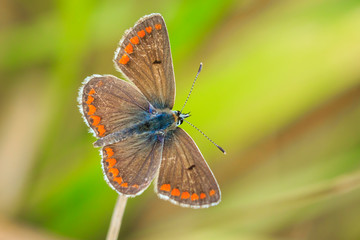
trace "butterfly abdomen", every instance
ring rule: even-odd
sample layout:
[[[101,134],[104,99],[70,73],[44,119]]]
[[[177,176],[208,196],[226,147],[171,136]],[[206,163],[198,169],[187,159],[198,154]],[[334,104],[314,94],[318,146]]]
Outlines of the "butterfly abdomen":
[[[138,123],[133,125],[133,126],[123,130],[112,133],[104,137],[97,140],[94,144],[95,147],[100,147],[118,142],[122,141],[131,136],[135,134],[142,134],[147,133],[154,134],[164,132],[168,129],[172,129],[176,128],[176,124],[174,114],[170,111],[164,112],[157,113],[149,118]]]
[[[103,147],[103,146],[111,144],[125,140],[125,139],[134,134],[134,130],[131,128],[127,129],[125,129],[121,131],[117,131],[97,140],[97,141],[93,143],[94,147]]]

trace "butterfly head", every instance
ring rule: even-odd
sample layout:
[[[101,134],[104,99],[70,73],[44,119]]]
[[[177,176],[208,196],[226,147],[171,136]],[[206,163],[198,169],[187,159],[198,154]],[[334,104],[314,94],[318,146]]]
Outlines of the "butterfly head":
[[[190,113],[182,113],[179,111],[173,111],[174,115],[175,113],[175,117],[176,125],[178,126],[182,124],[185,118],[190,117]]]

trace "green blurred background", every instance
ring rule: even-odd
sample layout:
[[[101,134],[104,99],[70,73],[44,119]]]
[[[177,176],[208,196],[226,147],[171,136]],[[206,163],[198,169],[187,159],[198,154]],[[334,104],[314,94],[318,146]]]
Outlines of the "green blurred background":
[[[103,180],[98,151],[91,146],[94,139],[81,119],[76,100],[78,90],[84,78],[95,73],[119,75],[113,67],[112,58],[118,42],[126,29],[130,28],[143,15],[158,12],[164,16],[169,31],[177,84],[176,110],[180,108],[185,100],[200,62],[205,63],[186,109],[192,113],[191,121],[227,150],[228,155],[223,155],[199,133],[186,124],[182,125],[198,144],[219,182],[222,192],[222,202],[216,207],[198,210],[182,208],[157,198],[152,186],[141,195],[128,201],[120,236],[123,239],[360,239],[360,0],[319,0],[289,1],[252,0],[234,1],[152,1],[80,0],[36,1],[2,0],[0,4],[0,71],[1,75],[0,102],[1,111],[0,124],[0,239],[104,239],[117,195]]]

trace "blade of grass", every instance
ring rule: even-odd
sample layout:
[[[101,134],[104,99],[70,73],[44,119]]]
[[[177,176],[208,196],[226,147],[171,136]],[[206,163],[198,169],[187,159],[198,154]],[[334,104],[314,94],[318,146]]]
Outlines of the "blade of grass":
[[[122,221],[122,219],[125,209],[127,201],[127,197],[122,195],[119,195],[116,202],[108,231],[107,235],[106,240],[117,240],[119,234]]]

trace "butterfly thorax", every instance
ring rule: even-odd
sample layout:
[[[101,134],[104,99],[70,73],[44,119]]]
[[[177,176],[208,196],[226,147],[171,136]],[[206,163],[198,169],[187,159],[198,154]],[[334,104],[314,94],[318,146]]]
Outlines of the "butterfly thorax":
[[[133,126],[133,131],[138,134],[146,133],[159,134],[164,133],[169,130],[173,130],[176,128],[177,116],[170,110],[167,109],[160,111],[153,114],[147,119]]]

